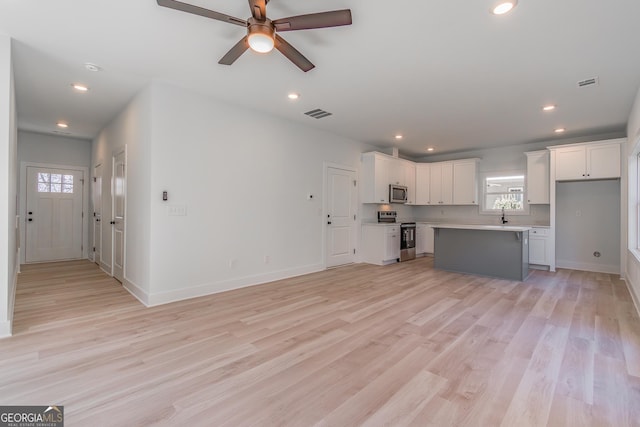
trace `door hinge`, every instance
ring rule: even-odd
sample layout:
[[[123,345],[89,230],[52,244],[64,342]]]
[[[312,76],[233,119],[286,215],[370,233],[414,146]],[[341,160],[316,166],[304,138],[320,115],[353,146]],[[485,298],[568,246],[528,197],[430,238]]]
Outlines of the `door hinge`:
[[[356,220],[356,216],[354,213],[353,218],[354,222]]]
[[[355,188],[357,185],[357,180],[353,180],[353,184]]]
[[[356,249],[354,247],[353,252],[354,255],[356,253]]]
[[[93,181],[94,183],[97,182],[97,177],[93,177]]]
[[[94,211],[93,213],[93,217],[96,217],[96,213]]]
[[[94,248],[93,246],[93,252],[97,251],[96,250],[95,246]]]
[[[84,179],[79,179],[79,180],[83,185],[85,181]]]
[[[83,219],[84,217],[84,213],[83,211],[81,216],[82,216]]]

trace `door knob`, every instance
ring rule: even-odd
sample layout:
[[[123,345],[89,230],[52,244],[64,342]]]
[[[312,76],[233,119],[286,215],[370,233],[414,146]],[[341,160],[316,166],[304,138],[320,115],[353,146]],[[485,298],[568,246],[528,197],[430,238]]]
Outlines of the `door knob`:
[[[113,225],[117,222],[114,221],[110,221],[110,224]]]
[[[34,213],[31,211],[29,211],[28,214],[31,215]]]
[[[100,222],[101,221],[99,217],[98,219],[97,217],[96,222]]]
[[[330,225],[333,223],[330,221],[328,221],[327,224]]]
[[[31,218],[29,218],[28,221],[31,222],[34,220]]]

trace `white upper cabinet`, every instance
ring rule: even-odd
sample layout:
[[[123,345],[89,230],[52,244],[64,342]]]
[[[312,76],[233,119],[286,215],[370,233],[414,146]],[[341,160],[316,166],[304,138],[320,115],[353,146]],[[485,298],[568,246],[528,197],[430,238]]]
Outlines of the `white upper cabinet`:
[[[430,200],[431,204],[450,205],[453,203],[453,166],[452,162],[430,163]]]
[[[550,175],[549,164],[549,150],[540,150],[542,151],[528,152],[524,154],[527,156],[527,179],[526,183],[527,201],[530,204],[549,204],[549,179]]]
[[[620,146],[620,140],[613,140],[611,141],[582,144],[575,144],[557,147],[549,147],[549,149],[555,153],[555,181],[619,178],[621,165]]]
[[[430,163],[417,163],[416,166],[416,205],[430,205]]]
[[[452,162],[453,170],[453,189],[452,193],[454,205],[471,205],[478,204],[477,191],[477,171],[478,159],[470,159],[466,160],[461,160]]]
[[[388,184],[401,185],[406,185],[405,180],[406,180],[405,173],[405,168],[404,161],[400,159],[394,158],[388,159],[389,169],[389,174],[388,176],[389,180]]]
[[[362,154],[361,186],[361,203],[372,203],[385,204],[389,202],[389,158],[379,153],[372,152]]]
[[[403,184],[407,186],[407,204],[412,205],[416,205],[416,164],[412,162],[408,161],[404,161],[404,168],[405,184]]]

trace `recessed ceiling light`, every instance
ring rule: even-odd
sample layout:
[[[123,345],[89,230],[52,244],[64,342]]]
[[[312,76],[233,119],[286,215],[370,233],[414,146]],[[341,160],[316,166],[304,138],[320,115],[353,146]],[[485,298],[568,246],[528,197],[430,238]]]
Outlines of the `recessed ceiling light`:
[[[432,152],[436,149],[432,147],[428,147],[426,150],[426,151],[431,152]]]
[[[88,71],[97,72],[103,70],[98,65],[91,63],[85,63],[84,66]]]
[[[80,92],[86,92],[90,89],[85,85],[77,83],[74,83],[70,85],[76,90]]]
[[[397,140],[401,140],[403,137],[404,136],[400,134],[396,134],[398,135],[395,135],[395,139]]]
[[[554,105],[546,105],[542,107],[543,111],[550,111],[555,110],[556,106]]]
[[[61,128],[68,128],[69,125],[65,122],[60,122],[62,121],[58,122],[57,121],[57,126]]]
[[[561,133],[565,132],[566,129],[564,128],[557,128],[553,131],[556,133]]]
[[[296,100],[299,99],[300,95],[297,93],[289,93],[288,96],[288,98],[292,100]]]
[[[492,10],[492,13],[496,15],[501,15],[506,13],[512,10],[517,4],[517,0],[503,0],[495,4]]]

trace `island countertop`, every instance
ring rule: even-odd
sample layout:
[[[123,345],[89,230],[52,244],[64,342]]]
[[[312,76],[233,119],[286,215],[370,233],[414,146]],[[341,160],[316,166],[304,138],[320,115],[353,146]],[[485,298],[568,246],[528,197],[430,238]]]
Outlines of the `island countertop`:
[[[506,231],[517,232],[528,231],[532,229],[532,227],[526,226],[495,225],[465,224],[429,224],[433,228],[463,229],[476,230],[499,231]]]

